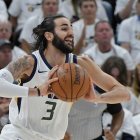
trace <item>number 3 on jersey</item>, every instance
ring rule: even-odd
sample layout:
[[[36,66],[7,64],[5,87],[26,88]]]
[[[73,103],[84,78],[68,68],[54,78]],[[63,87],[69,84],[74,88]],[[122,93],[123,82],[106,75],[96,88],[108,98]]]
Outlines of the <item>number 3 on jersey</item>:
[[[43,117],[42,120],[51,120],[53,118],[54,112],[56,106],[56,102],[45,101],[47,102],[45,103],[52,106],[52,108],[51,109],[47,109],[47,112],[51,114],[50,115],[49,117]]]

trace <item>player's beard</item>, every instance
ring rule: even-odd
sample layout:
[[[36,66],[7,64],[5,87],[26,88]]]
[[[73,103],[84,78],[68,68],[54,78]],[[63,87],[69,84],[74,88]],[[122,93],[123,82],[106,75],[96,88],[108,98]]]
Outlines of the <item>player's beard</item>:
[[[65,39],[69,37],[71,37],[71,35],[65,37],[65,38],[63,41],[62,39],[58,37],[56,33],[54,33],[54,38],[52,44],[63,53],[65,54],[72,53],[74,50],[74,43],[73,41],[71,47],[67,46],[64,42]]]

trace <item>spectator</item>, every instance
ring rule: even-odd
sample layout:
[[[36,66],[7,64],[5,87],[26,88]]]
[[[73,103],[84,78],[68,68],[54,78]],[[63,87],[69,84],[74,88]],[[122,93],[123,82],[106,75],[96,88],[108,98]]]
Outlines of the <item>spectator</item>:
[[[10,40],[10,38],[12,34],[12,28],[11,23],[7,20],[0,20],[0,40],[1,40],[5,39]],[[19,58],[22,56],[26,55],[26,53],[18,47],[16,46],[15,45],[12,51],[12,57],[13,55],[12,60],[16,60],[14,59]]]
[[[15,36],[16,40],[18,38],[23,27],[28,18],[39,13],[41,13],[41,4],[42,0],[13,0],[11,3],[11,4],[8,10],[10,15],[10,20],[15,30]],[[18,44],[18,42],[14,42],[16,43],[17,46]]]
[[[115,17],[115,21],[117,25],[116,32],[116,39],[118,37],[119,27],[120,29],[120,24],[124,19],[128,18],[134,14],[136,13],[135,7],[137,0],[117,0],[116,2],[115,13],[114,11]]]
[[[6,67],[12,60],[12,50],[14,46],[12,43],[7,40],[1,40],[0,43],[0,69],[2,69]],[[8,123],[10,123],[9,118],[8,120],[9,116],[9,112],[8,114],[9,108],[9,104],[11,100],[11,98],[6,98],[0,97],[0,132],[4,125],[6,125]]]
[[[103,136],[102,117],[103,111],[107,109],[107,111],[109,111],[113,117],[113,124],[111,130],[108,132],[112,135],[111,140],[115,140],[115,136],[121,126],[123,121],[124,113],[122,108],[120,104],[113,104],[115,105],[109,104],[100,103],[98,104],[85,101],[83,99],[73,103],[72,107],[69,114],[69,119],[67,131],[73,135],[71,138],[71,140],[92,140],[96,139],[103,140]],[[97,90],[99,89],[95,89],[96,93],[99,94],[100,94]]]
[[[137,57],[136,55],[135,64],[135,68],[139,63],[140,65],[140,53],[138,53]]]
[[[127,86],[127,73],[126,66],[122,58],[114,56],[110,57],[104,62],[104,63],[101,68],[104,72],[114,77],[117,81],[121,83],[122,85]],[[131,98],[131,100],[127,102],[122,102],[122,106],[128,110],[134,115],[138,114],[139,112],[140,114],[140,104],[138,100],[132,91],[127,87],[129,92],[130,92]]]
[[[133,126],[132,115],[136,115],[136,114],[140,113],[140,107],[139,103],[137,99],[132,92],[128,89],[131,95],[131,100],[128,102],[123,102],[121,103],[124,109],[125,114],[124,121],[121,128],[117,134],[116,136],[116,140],[134,140],[135,132]],[[122,59],[118,57],[113,56],[113,57],[108,58],[102,66],[102,70],[108,74],[112,76],[122,84],[125,86],[126,86],[127,80],[127,76],[126,67]],[[103,123],[105,127],[111,125],[111,117],[108,113],[104,113],[106,114],[103,117]]]
[[[116,19],[117,23],[121,23],[121,21],[125,19],[130,17],[132,15],[136,13],[135,5],[136,5],[137,0],[117,0],[116,2],[116,6],[115,11]]]
[[[123,120],[123,110],[121,106],[121,104],[113,104],[115,105],[100,103],[101,104],[92,103],[85,101],[83,99],[81,100],[73,103],[69,115],[69,120],[68,127],[67,131],[71,133],[72,135],[71,140],[90,140],[92,139],[103,140],[102,134],[103,130],[102,125],[102,117],[103,111],[107,109],[107,111],[111,113],[113,117],[113,124],[111,130],[109,131],[109,135],[110,133],[112,139],[110,140],[115,140],[115,138],[114,136],[117,132],[120,127]],[[96,86],[95,85],[95,90],[97,94],[100,94],[105,92],[102,90]],[[80,54],[80,56],[84,56],[92,60],[92,58],[88,55],[84,54]],[[116,115],[116,119],[115,117]]]
[[[7,8],[9,8],[10,4],[11,4],[12,0],[4,0],[5,3]]]
[[[117,56],[121,57],[124,61],[127,67],[128,77],[128,85],[132,84],[131,83],[131,76],[134,69],[134,66],[133,61],[129,53],[124,49],[112,43],[111,44],[111,40],[113,36],[112,29],[110,25],[107,21],[100,21],[96,24],[95,29],[95,37],[94,37],[97,44],[95,45],[91,48],[86,51],[85,50],[85,54],[87,54],[91,55],[94,60],[94,61],[100,68],[105,61],[105,60],[111,56]]]
[[[112,0],[114,1],[110,0],[104,0],[102,1],[106,1],[111,4],[112,8],[112,25],[111,23],[114,33],[115,36],[116,32],[115,34],[116,31],[116,25],[114,11],[115,11],[116,1],[118,0]]]
[[[77,20],[82,17],[82,15],[79,5],[80,0],[67,0],[63,2],[61,6],[63,6],[59,9],[59,13],[63,14],[65,16],[72,22],[76,21]],[[101,19],[109,20],[108,19],[108,18],[105,10],[102,4],[102,0],[95,0],[97,4],[98,10],[97,8],[96,18]]]
[[[140,50],[140,0],[138,0],[138,3],[137,1],[136,7],[137,15],[135,15],[123,21],[121,24],[118,36],[118,43],[122,45],[121,46],[130,52],[131,55],[135,63],[136,56],[138,55],[138,54]]]
[[[42,12],[43,10],[42,14],[38,14],[29,18],[25,24],[25,25],[21,33],[19,41],[22,42],[22,49],[28,54],[32,53],[31,52],[30,47],[31,49],[31,43],[35,42],[34,41],[34,37],[32,36],[32,32],[33,28],[34,28],[43,21],[43,19],[49,16],[57,14],[58,8],[58,0],[43,0],[42,3]]]
[[[132,113],[126,109],[124,107],[124,114],[125,114],[124,116],[123,123],[120,129],[116,135],[116,136],[115,140],[134,140],[134,139],[136,135],[134,128],[133,117]],[[108,112],[104,112],[103,117],[103,127],[108,128],[106,129],[110,129],[112,122],[112,117]]]
[[[74,41],[75,48],[74,53],[78,54],[83,52],[89,48],[94,44],[94,28],[95,24],[100,20],[96,18],[97,4],[95,0],[82,0],[80,3],[80,5],[81,11],[83,15],[83,19],[81,19],[73,23],[73,28],[75,36]]]
[[[106,11],[110,24],[112,25],[113,19],[113,9],[112,5],[108,2],[106,1],[102,1],[102,3]]]
[[[134,128],[136,135],[136,136],[135,140],[140,140],[140,120],[139,122],[140,118],[140,114],[137,115],[133,117]]]
[[[7,40],[0,40],[0,69],[5,68],[12,60],[12,50],[14,46],[14,45]]]
[[[8,19],[7,7],[6,6],[4,1],[2,0],[0,0],[0,19],[4,19],[2,18],[7,19]]]
[[[81,18],[81,13],[79,5],[79,0],[65,0],[67,1],[63,1],[61,4],[61,8],[59,8],[59,13],[64,15],[66,17],[73,23],[75,21],[79,20],[80,16]]]
[[[132,90],[136,96],[136,97],[140,97],[139,94],[140,96],[140,64],[138,64],[135,69],[134,76],[134,78],[132,86]]]
[[[10,123],[9,118],[9,111],[8,113],[9,109],[9,104],[11,100],[11,98],[6,98],[0,97],[0,133],[2,129],[5,125]]]

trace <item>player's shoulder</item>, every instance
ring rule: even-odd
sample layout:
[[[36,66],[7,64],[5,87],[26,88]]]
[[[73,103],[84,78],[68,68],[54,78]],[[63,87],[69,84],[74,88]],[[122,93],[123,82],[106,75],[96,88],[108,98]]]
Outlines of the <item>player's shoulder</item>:
[[[5,68],[10,71],[13,76],[15,80],[22,76],[22,75],[27,74],[25,75],[30,76],[30,74],[31,74],[34,67],[34,65],[35,61],[33,57],[29,55],[26,55],[13,61]]]
[[[88,55],[87,57],[86,54],[83,56],[77,56],[77,64],[81,65],[82,66],[86,64],[86,65],[92,63],[93,64],[94,63],[92,59],[92,57],[91,59]]]
[[[83,56],[77,56],[77,60],[80,61],[86,61],[87,59],[87,57]]]
[[[18,65],[19,69],[21,67],[23,69],[29,70],[32,69],[32,68],[34,65],[35,60],[34,59],[31,55],[26,55],[22,56],[22,57],[17,59],[12,62],[13,67],[17,67]]]

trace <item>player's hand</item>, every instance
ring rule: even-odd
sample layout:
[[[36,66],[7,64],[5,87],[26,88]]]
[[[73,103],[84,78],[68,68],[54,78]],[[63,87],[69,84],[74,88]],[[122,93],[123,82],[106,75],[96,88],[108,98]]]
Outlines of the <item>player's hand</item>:
[[[88,93],[82,98],[84,99],[91,102],[97,102],[97,101],[99,97],[99,95],[95,93],[92,81],[92,80],[89,76],[90,82],[89,89]]]
[[[104,132],[106,140],[115,140],[115,138],[114,134],[110,131],[106,129],[104,129]]]
[[[66,132],[63,140],[71,140],[72,135],[70,133]]]
[[[45,95],[52,94],[52,90],[50,88],[50,84],[58,80],[58,78],[52,78],[53,74],[58,70],[58,65],[57,65],[50,70],[46,80],[44,82],[40,87],[40,91],[41,95]]]

